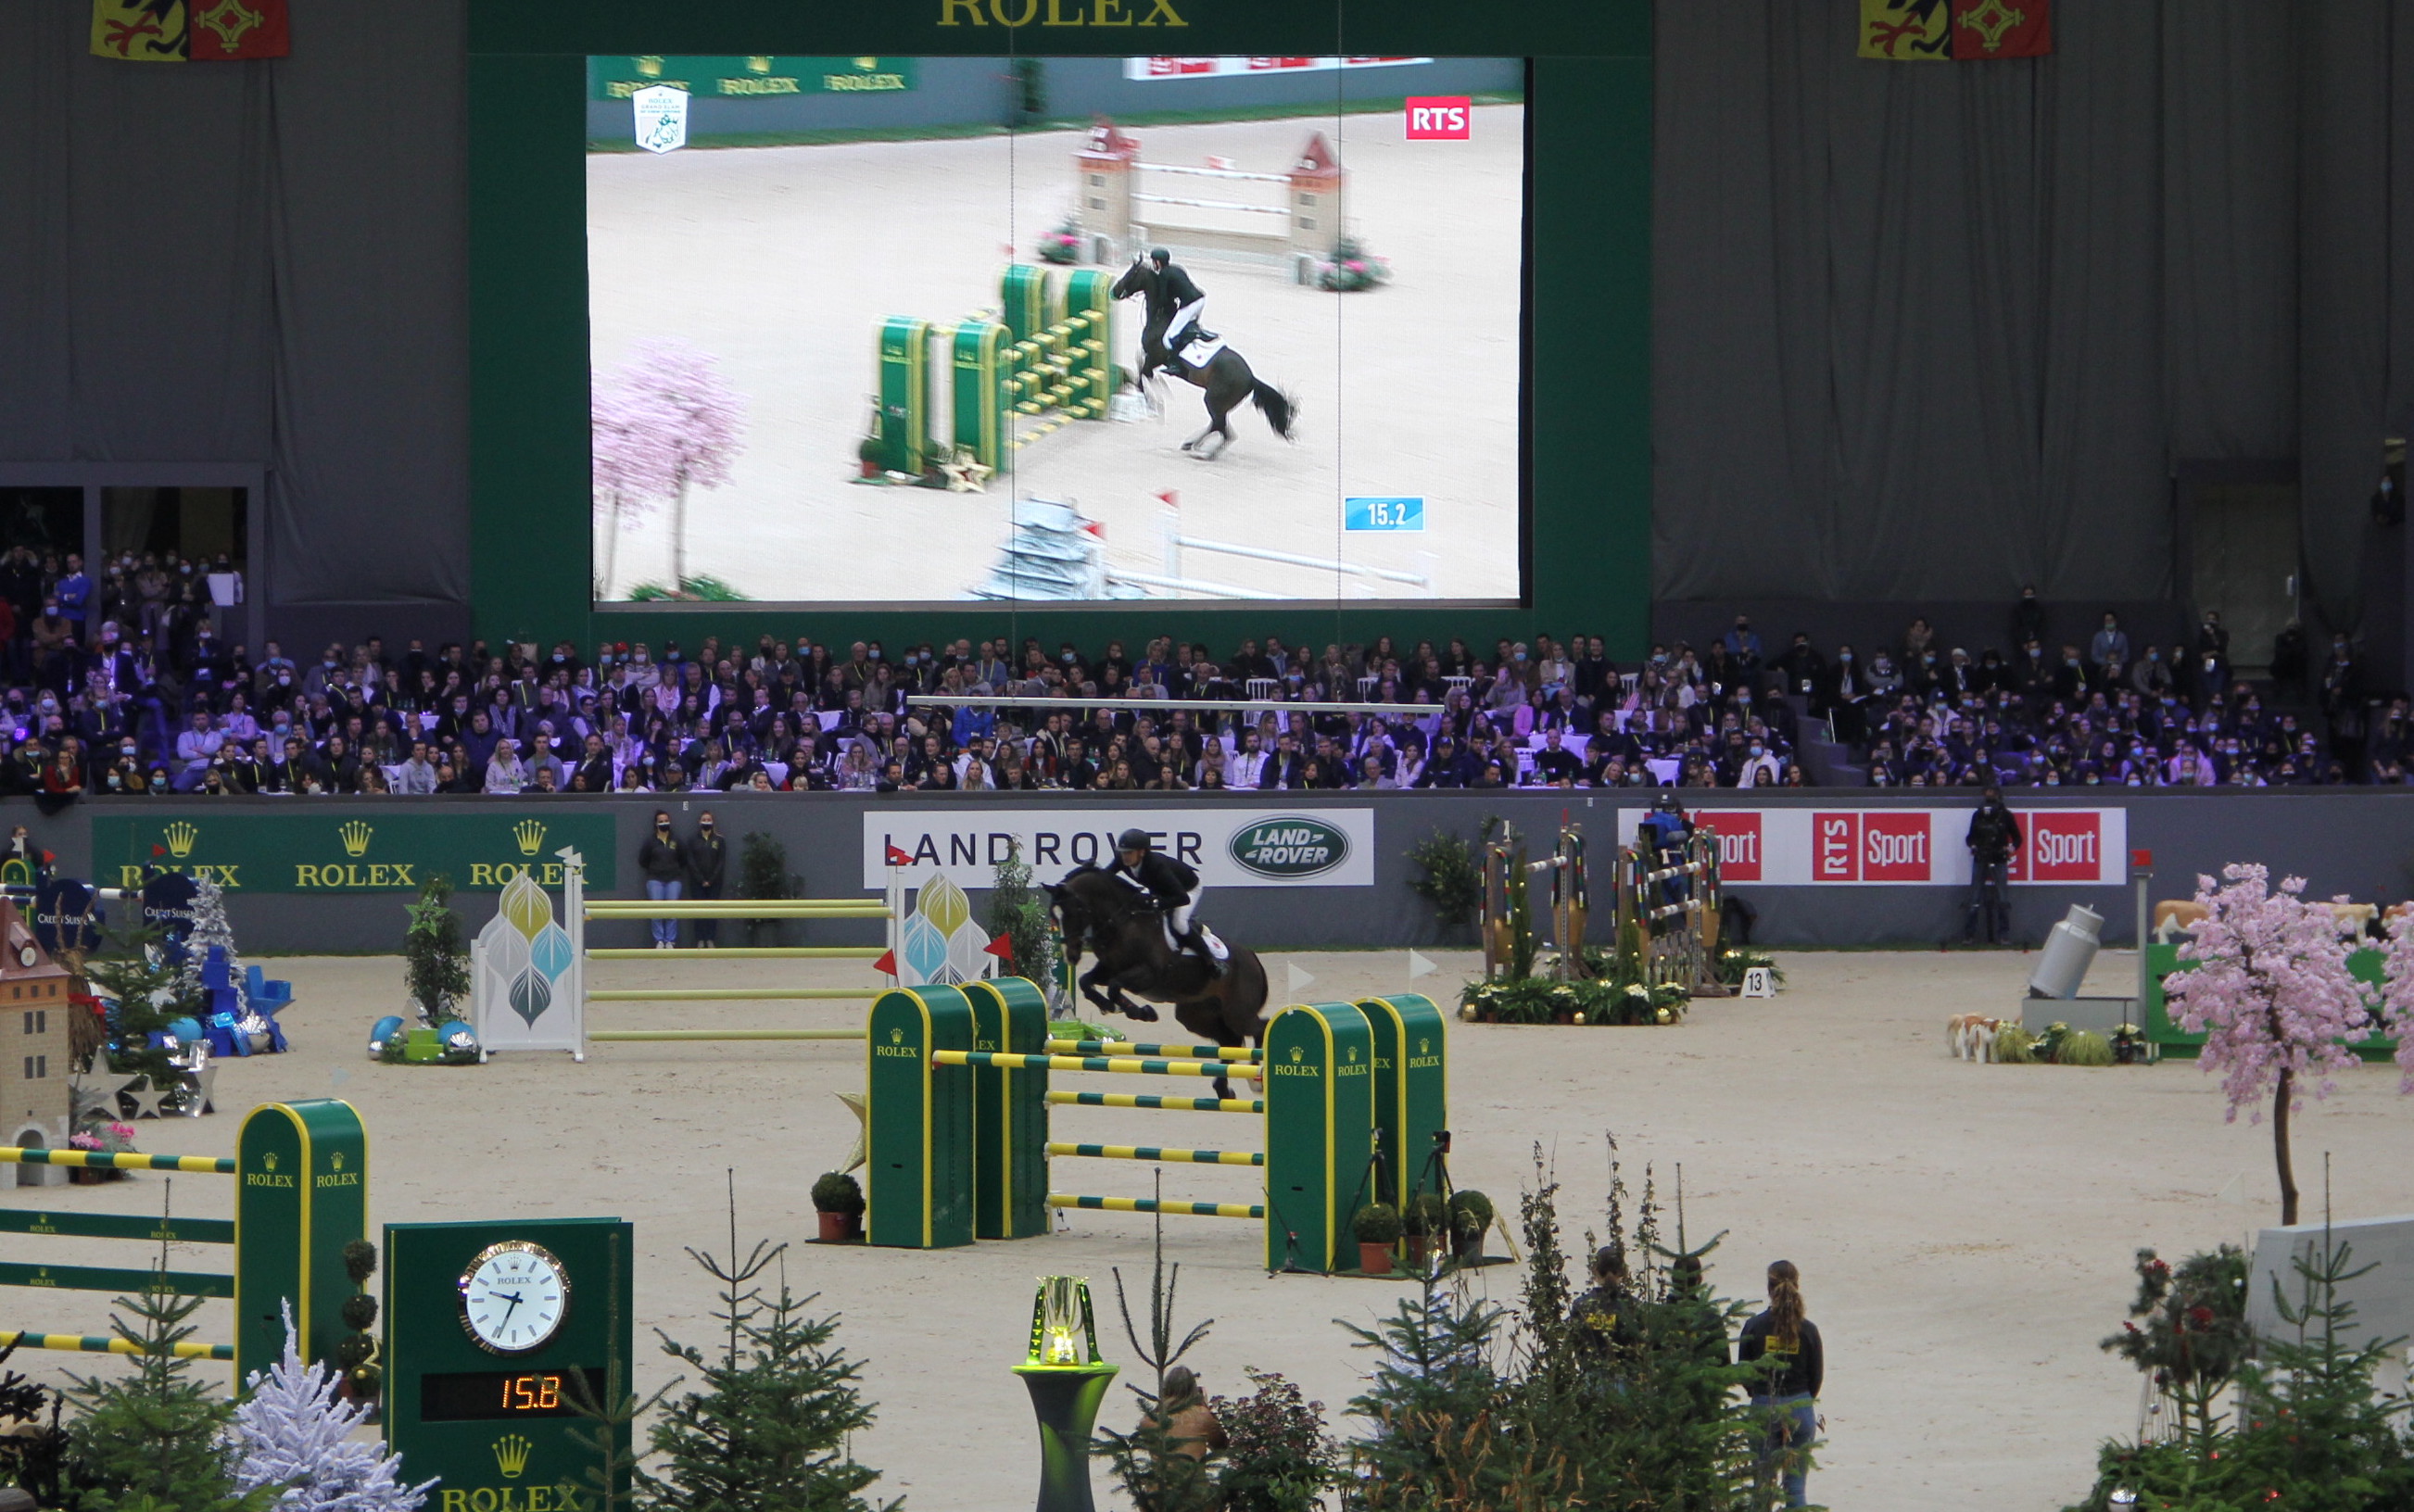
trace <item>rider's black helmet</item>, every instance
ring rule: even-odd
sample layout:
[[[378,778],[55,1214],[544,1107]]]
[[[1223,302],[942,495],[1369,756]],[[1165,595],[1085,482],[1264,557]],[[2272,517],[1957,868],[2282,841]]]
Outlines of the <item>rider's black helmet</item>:
[[[1140,851],[1145,852],[1153,849],[1151,838],[1147,832],[1132,827],[1124,832],[1117,840],[1117,852]]]
[[[1151,249],[1148,256],[1150,261],[1161,269],[1170,261],[1170,253],[1166,247],[1159,246]]]

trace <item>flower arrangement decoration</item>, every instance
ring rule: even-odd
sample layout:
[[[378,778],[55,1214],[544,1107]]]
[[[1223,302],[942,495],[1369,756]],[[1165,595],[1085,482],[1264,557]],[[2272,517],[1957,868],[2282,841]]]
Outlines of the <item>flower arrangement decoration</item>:
[[[1057,265],[1068,265],[1079,261],[1082,241],[1079,227],[1068,217],[1054,229],[1040,235],[1035,251],[1042,262]]]
[[[1690,1005],[1690,996],[1682,986],[1674,984],[1620,986],[1599,979],[1564,983],[1531,977],[1495,983],[1470,983],[1461,994],[1461,1017],[1468,1021],[1529,1024],[1544,1024],[1561,1020],[1574,1024],[1665,1025],[1679,1022]]]
[[[1337,242],[1331,259],[1319,259],[1315,265],[1316,287],[1330,291],[1350,292],[1376,289],[1392,278],[1392,270],[1388,260],[1370,252],[1353,237],[1345,236]]]

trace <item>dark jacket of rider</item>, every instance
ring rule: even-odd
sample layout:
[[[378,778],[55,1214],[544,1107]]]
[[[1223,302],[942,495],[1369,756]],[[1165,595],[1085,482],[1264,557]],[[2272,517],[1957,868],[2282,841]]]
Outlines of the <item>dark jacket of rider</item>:
[[[1135,882],[1147,891],[1159,907],[1170,908],[1185,902],[1199,886],[1200,877],[1191,867],[1161,852],[1152,850],[1144,854],[1137,867],[1128,867],[1119,858],[1110,869],[1113,874]]]
[[[1169,262],[1158,275],[1156,293],[1168,313],[1206,297],[1181,265]]]

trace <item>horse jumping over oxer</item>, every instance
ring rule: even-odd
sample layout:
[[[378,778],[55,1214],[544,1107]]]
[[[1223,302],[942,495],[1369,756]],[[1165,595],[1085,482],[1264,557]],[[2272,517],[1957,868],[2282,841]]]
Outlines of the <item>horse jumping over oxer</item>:
[[[1255,953],[1234,944],[1219,971],[1197,955],[1178,948],[1170,938],[1165,915],[1148,897],[1107,870],[1084,865],[1045,889],[1062,934],[1068,967],[1079,971],[1085,946],[1098,960],[1077,980],[1083,996],[1102,1011],[1153,1023],[1159,1014],[1135,997],[1172,1004],[1177,1022],[1200,1039],[1227,1047],[1261,1047],[1269,989],[1263,963]],[[1231,1097],[1229,1081],[1216,1077],[1216,1096]]]
[[[1178,306],[1165,270],[1144,258],[1137,258],[1112,287],[1111,295],[1118,300],[1140,295],[1146,313],[1137,382],[1144,392],[1154,375],[1166,370],[1204,392],[1208,425],[1182,446],[1200,460],[1212,460],[1234,438],[1226,418],[1245,400],[1253,400],[1277,435],[1288,440],[1294,439],[1295,401],[1283,392],[1257,378],[1244,359],[1226,346],[1202,366],[1195,366],[1168,350],[1164,336]]]

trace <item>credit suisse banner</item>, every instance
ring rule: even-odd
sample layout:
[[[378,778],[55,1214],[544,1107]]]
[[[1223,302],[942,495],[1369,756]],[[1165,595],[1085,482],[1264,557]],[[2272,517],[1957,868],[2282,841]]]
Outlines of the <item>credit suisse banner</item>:
[[[1965,839],[1974,808],[1689,809],[1692,823],[1720,837],[1721,882],[1736,884],[1810,885],[1816,884],[1967,886],[1973,872]],[[2024,840],[2009,869],[2013,883],[2042,885],[2118,885],[2128,882],[2125,809],[2023,808],[2014,806]],[[1617,823],[1621,843],[1632,843],[1647,809],[1620,809]]]
[[[887,885],[891,850],[906,856],[904,882],[914,887],[939,874],[966,888],[989,888],[994,882],[994,868],[1012,855],[1017,841],[1037,882],[1053,882],[1080,864],[1111,865],[1116,837],[1129,827],[1151,833],[1155,848],[1195,867],[1207,886],[1371,886],[1374,882],[1375,813],[1371,808],[1317,808],[1313,812],[1252,807],[1096,808],[1081,808],[867,810],[863,817],[863,886],[876,891]]]

